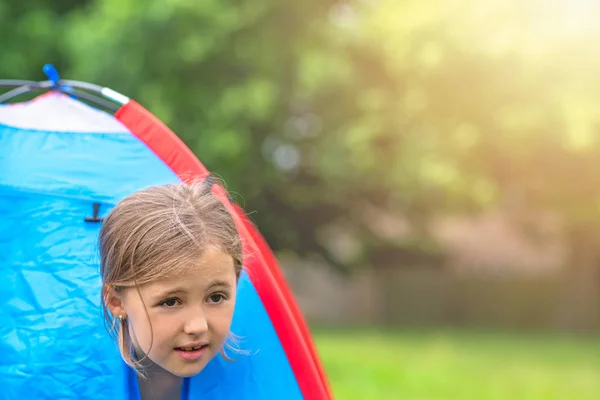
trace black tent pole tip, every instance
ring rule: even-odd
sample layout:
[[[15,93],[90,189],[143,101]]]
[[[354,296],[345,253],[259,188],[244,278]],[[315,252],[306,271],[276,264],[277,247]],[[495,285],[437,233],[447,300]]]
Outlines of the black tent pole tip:
[[[75,96],[112,110],[116,110],[121,106],[130,102],[129,98],[109,88],[85,82],[69,80],[62,80],[54,67],[50,64],[45,64],[43,70],[49,80],[45,81],[15,80],[0,80],[0,87],[13,88],[0,96],[0,104],[20,95],[33,91],[56,90],[66,94]],[[119,105],[111,104],[105,100],[109,100]],[[92,92],[86,94],[84,91]]]

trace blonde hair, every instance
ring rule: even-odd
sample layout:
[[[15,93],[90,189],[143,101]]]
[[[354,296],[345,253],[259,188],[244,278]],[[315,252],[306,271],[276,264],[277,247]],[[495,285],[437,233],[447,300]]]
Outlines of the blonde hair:
[[[181,184],[169,184],[161,186],[154,186],[134,193],[120,201],[109,214],[101,227],[99,240],[100,254],[100,271],[103,284],[102,306],[110,334],[117,338],[121,356],[126,363],[139,371],[140,364],[131,352],[132,340],[127,323],[109,312],[106,301],[105,290],[109,286],[118,293],[126,288],[136,287],[169,276],[177,275],[191,268],[207,247],[214,247],[233,257],[236,276],[239,278],[242,270],[242,246],[233,218],[218,197],[211,192],[211,181],[202,183]]]

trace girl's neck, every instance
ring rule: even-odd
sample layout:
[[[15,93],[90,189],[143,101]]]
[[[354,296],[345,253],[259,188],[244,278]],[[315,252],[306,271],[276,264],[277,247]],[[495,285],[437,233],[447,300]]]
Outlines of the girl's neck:
[[[141,400],[180,400],[181,395],[183,379],[172,374],[159,367],[150,370],[145,369],[146,378],[138,378],[138,382]]]
[[[141,358],[142,367],[145,377],[138,377],[138,384],[141,400],[180,400],[183,383],[183,378],[174,375],[157,365],[148,358]],[[136,350],[136,356],[140,353]]]

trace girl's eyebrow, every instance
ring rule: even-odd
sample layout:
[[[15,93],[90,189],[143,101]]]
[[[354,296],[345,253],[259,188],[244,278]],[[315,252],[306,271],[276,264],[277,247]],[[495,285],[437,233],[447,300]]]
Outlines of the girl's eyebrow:
[[[182,294],[186,294],[187,290],[183,288],[179,287],[175,287],[166,291],[158,293],[155,297],[165,297],[173,295]],[[214,280],[206,289],[206,291],[213,289],[217,287],[222,287],[229,290],[232,286],[229,282],[221,280]]]
[[[185,294],[186,292],[186,290],[182,288],[174,288],[167,291],[156,294],[156,297],[164,297],[172,295],[181,294]]]
[[[217,281],[214,281],[208,286],[206,290],[209,290],[215,287],[217,287],[221,286],[225,288],[231,288],[232,285],[228,282],[220,280],[215,280]]]

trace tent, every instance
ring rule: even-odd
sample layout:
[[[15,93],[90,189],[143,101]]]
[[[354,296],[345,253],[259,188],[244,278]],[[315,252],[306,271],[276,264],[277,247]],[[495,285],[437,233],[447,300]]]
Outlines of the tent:
[[[0,96],[0,104],[13,99],[10,104],[0,105],[0,319],[0,385],[3,399],[137,399],[135,376],[120,358],[117,347],[106,332],[100,306],[100,285],[97,238],[103,218],[122,197],[150,185],[177,182],[188,179],[212,179],[208,170],[171,130],[138,103],[110,89],[78,81],[61,80],[51,65],[44,68],[49,80],[40,82],[9,80],[0,81],[0,87],[12,88]],[[240,279],[232,329],[242,339],[239,346],[248,354],[233,355],[234,363],[217,356],[198,376],[189,379],[187,399],[293,399],[329,400],[332,396],[308,329],[269,247],[238,205],[233,203],[223,187],[214,182],[212,190],[232,212],[244,244],[245,270]],[[34,91],[44,92],[33,100],[14,102],[15,97]]]

